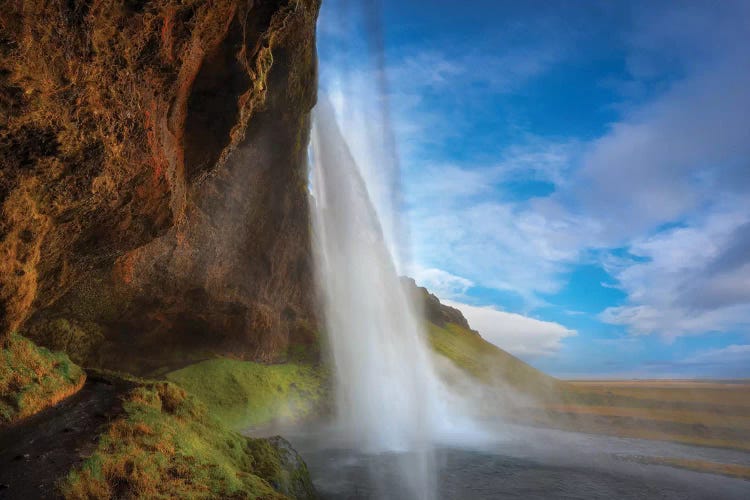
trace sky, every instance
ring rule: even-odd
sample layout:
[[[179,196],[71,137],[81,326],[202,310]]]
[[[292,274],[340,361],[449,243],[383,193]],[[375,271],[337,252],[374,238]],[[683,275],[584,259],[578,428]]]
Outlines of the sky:
[[[321,94],[334,103],[348,141],[359,161],[392,248],[407,273],[447,303],[459,308],[484,338],[550,374],[565,378],[750,378],[750,1],[627,1],[512,1],[382,0],[380,8],[362,8],[363,2],[324,1],[318,31]],[[372,148],[374,135],[381,147]]]

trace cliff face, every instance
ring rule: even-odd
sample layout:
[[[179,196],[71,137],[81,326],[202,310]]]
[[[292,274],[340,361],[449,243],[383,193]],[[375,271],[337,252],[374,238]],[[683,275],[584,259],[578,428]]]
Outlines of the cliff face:
[[[315,24],[320,0],[66,1],[4,1],[0,13],[0,293],[0,339],[17,329],[48,347],[67,350],[73,358],[84,363],[120,367],[125,359],[138,359],[138,369],[153,368],[184,352],[224,352],[265,361],[284,358],[289,342],[306,342],[313,321],[306,180],[306,147],[316,87]]]
[[[450,323],[457,325],[465,330],[477,333],[476,331],[471,329],[468,322],[461,311],[450,306],[441,303],[437,296],[431,293],[424,287],[419,287],[412,278],[402,277],[402,283],[407,292],[411,294],[414,300],[414,303],[421,307],[425,318],[430,322],[441,328]]]

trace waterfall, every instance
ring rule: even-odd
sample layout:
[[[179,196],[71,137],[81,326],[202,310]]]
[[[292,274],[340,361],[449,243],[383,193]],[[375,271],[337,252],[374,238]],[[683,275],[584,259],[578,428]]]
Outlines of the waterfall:
[[[321,95],[314,113],[312,145],[313,177],[313,214],[317,276],[325,306],[325,323],[335,370],[338,424],[351,445],[366,453],[396,452],[410,458],[410,465],[403,475],[415,497],[430,497],[432,492],[430,466],[435,435],[442,418],[438,384],[423,330],[423,323],[411,298],[402,286],[362,176],[337,123],[331,104]]]

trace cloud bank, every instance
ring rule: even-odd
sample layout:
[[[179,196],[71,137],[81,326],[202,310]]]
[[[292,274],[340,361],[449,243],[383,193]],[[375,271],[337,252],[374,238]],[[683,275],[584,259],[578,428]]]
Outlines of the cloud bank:
[[[568,337],[574,336],[578,333],[557,323],[539,320],[518,314],[502,311],[490,306],[475,306],[447,300],[443,302],[462,311],[472,327],[478,331],[484,339],[509,352],[514,355],[527,360],[542,356],[550,356],[558,352],[562,347],[562,340]]]
[[[474,19],[469,33],[458,23],[450,29],[406,34],[413,26],[400,26],[394,45],[386,55],[394,129],[402,164],[404,199],[384,200],[398,173],[385,172],[379,158],[358,158],[389,238],[409,248],[413,263],[406,270],[440,297],[455,300],[475,328],[497,344],[520,356],[549,357],[559,351],[574,330],[528,317],[559,317],[570,309],[587,312],[568,316],[580,334],[596,339],[630,334],[639,343],[649,334],[664,345],[705,335],[724,335],[726,344],[745,345],[750,334],[750,96],[750,3],[740,0],[715,3],[684,1],[677,2],[585,3],[567,7],[563,17],[555,3],[533,8],[488,2],[498,15],[491,29],[481,30],[482,19]],[[330,90],[355,155],[384,134],[368,125],[384,99],[372,88],[377,76],[356,48],[328,51],[345,60],[343,80],[321,76],[322,85]],[[541,109],[542,120],[529,119],[536,97],[571,94],[576,113]],[[606,275],[598,289],[574,290],[573,277],[581,267],[596,268]],[[335,47],[346,47],[346,35],[329,29]],[[465,303],[494,303],[523,315]],[[581,79],[572,83],[559,78],[578,72]],[[592,96],[569,90],[579,82]],[[615,297],[609,302],[590,300],[592,296]],[[441,13],[438,3],[425,19]]]
[[[548,304],[544,297],[561,291],[574,267],[594,259],[614,277],[615,285],[627,295],[624,305],[604,309],[598,319],[637,334],[659,334],[666,338],[712,332],[747,331],[750,320],[750,276],[748,224],[750,184],[750,41],[747,29],[750,7],[746,2],[725,2],[718,8],[698,3],[661,4],[657,9],[635,3],[631,11],[633,28],[623,36],[628,75],[621,87],[636,83],[647,89],[636,100],[625,94],[617,105],[619,119],[609,124],[604,134],[589,140],[546,138],[521,133],[521,141],[504,147],[498,160],[467,164],[427,164],[413,174],[409,193],[417,257],[424,266],[439,268],[481,286],[517,293],[530,309]],[[519,200],[507,186],[515,178],[550,183],[553,193],[531,193]],[[520,82],[539,77],[566,58],[558,53],[555,58],[544,58]],[[447,88],[459,72],[442,72],[439,84]],[[623,248],[631,258],[619,257]]]

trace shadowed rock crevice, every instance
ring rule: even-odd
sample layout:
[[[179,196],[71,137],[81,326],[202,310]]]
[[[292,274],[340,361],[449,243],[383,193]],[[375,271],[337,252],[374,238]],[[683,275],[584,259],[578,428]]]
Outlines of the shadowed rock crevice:
[[[231,140],[230,132],[238,119],[239,111],[239,98],[250,86],[252,81],[238,58],[243,46],[243,27],[235,17],[224,41],[206,57],[196,78],[189,98],[184,140],[186,181],[190,183],[214,166],[224,148],[230,144]]]

